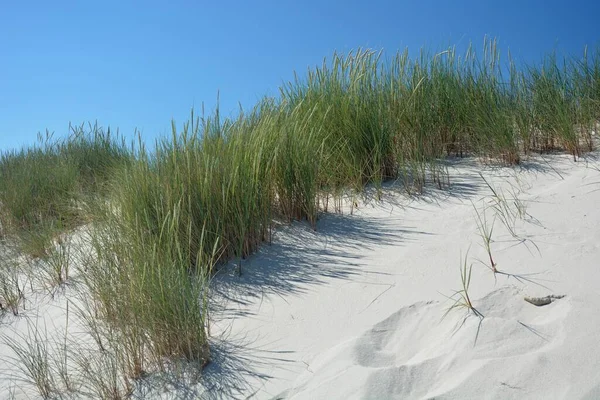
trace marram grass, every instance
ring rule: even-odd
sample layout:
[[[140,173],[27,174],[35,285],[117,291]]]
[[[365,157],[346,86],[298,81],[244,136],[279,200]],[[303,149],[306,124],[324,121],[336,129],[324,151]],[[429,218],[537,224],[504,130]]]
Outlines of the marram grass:
[[[0,221],[3,237],[18,242],[31,256],[48,257],[48,243],[60,233],[84,223],[91,223],[94,253],[84,279],[91,296],[88,305],[101,324],[93,327],[100,347],[120,348],[122,371],[131,380],[164,365],[164,359],[183,359],[202,365],[209,361],[207,291],[211,276],[226,260],[242,260],[270,240],[274,220],[307,220],[315,229],[319,212],[327,211],[330,199],[339,206],[343,195],[360,192],[367,183],[379,188],[384,180],[400,180],[411,193],[422,191],[428,181],[442,188],[448,177],[441,161],[447,157],[477,156],[487,162],[515,164],[532,152],[567,151],[575,158],[594,147],[593,136],[600,117],[600,50],[586,51],[581,59],[548,55],[539,66],[520,67],[510,59],[503,64],[495,40],[486,40],[480,55],[471,48],[461,55],[453,48],[437,53],[422,52],[412,59],[406,50],[386,59],[381,51],[361,50],[338,55],[282,86],[278,97],[263,99],[252,109],[234,118],[222,118],[217,110],[212,116],[192,116],[180,131],[174,122],[172,136],[158,140],[151,152],[141,142],[132,147],[94,125],[88,132],[78,127],[65,140],[44,140],[32,148],[3,152],[0,158]],[[468,286],[469,270],[464,266],[463,282]],[[110,331],[106,344],[100,337],[101,331]]]

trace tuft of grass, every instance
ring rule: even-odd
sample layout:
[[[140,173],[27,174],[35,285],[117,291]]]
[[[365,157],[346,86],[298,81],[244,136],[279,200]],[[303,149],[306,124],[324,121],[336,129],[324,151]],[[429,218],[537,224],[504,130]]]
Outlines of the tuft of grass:
[[[67,302],[66,307],[66,315],[65,326],[63,336],[63,341],[55,343],[55,345],[51,354],[50,358],[57,386],[61,388],[61,393],[70,393],[74,394],[78,392],[77,382],[74,376],[76,373],[71,362],[73,355],[71,347],[75,344],[73,342],[69,343],[69,318],[70,314],[69,307],[70,302]]]
[[[465,309],[482,319],[484,317],[474,306],[469,295],[469,289],[471,281],[472,264],[468,264],[468,251],[463,260],[462,253],[460,257],[461,263],[460,271],[461,277],[461,289],[457,290],[450,296],[445,296],[449,299],[453,301],[453,303],[446,311],[443,316],[444,319],[452,310],[459,309]]]
[[[51,282],[58,286],[66,283],[69,278],[71,255],[71,248],[70,243],[66,242],[64,238],[60,237],[55,244],[53,249],[45,261],[48,266],[49,277]]]
[[[28,273],[39,287],[47,291],[50,295],[54,296],[56,290],[67,283],[70,277],[71,255],[72,248],[70,236],[66,235],[61,235],[51,241],[49,245],[44,249],[44,253],[36,257],[27,260]]]
[[[498,271],[496,267],[497,265],[493,259],[492,250],[492,238],[495,221],[496,217],[495,216],[491,223],[488,221],[485,208],[480,212],[472,202],[472,206],[475,211],[478,233],[482,240],[484,248],[488,256],[489,264],[483,263],[487,267],[493,272],[497,273]]]
[[[25,289],[27,281],[25,276],[19,268],[17,263],[12,259],[11,255],[4,252],[0,258],[0,311],[10,311],[15,316],[19,314],[19,309],[22,302],[25,298]]]
[[[207,313],[206,302],[208,278],[212,272],[213,259],[205,259],[199,251],[192,267],[189,257],[189,245],[201,248],[208,235],[202,231],[197,238],[191,227],[192,222],[183,211],[183,199],[172,212],[165,215],[156,237],[152,236],[141,221],[137,225],[129,226],[122,213],[115,215],[108,210],[103,223],[93,234],[93,244],[97,257],[89,266],[84,281],[91,296],[92,306],[98,319],[108,326],[114,340],[119,342],[123,363],[123,370],[128,379],[136,379],[142,376],[151,368],[162,368],[165,359],[180,358],[203,365],[210,360],[206,335]],[[181,242],[181,225],[187,225],[189,235]],[[100,335],[96,334],[97,342],[104,346]],[[217,246],[213,244],[216,253]]]
[[[28,322],[28,331],[26,335],[18,334],[14,336],[3,334],[2,339],[6,344],[14,353],[11,363],[17,367],[23,376],[19,377],[27,384],[32,385],[43,399],[51,399],[58,391],[54,378],[50,355],[50,346],[48,342],[46,332],[40,332],[37,322],[34,324]]]
[[[497,189],[479,172],[480,176],[492,193],[487,198],[490,202],[489,206],[494,212],[494,221],[498,218],[512,237],[519,242],[526,245],[529,249],[528,242],[532,244],[539,253],[539,249],[536,243],[529,239],[521,237],[517,232],[516,227],[516,223],[517,219],[531,222],[535,220],[527,213],[527,206],[519,197],[518,189],[511,182],[509,192],[510,198],[502,191]],[[483,217],[476,209],[478,229],[484,241],[484,246],[489,255],[490,263],[490,267],[494,272],[498,272],[493,261],[491,254],[491,235],[493,227],[489,229],[486,227],[487,223],[485,216],[486,209],[482,211]]]
[[[107,340],[115,347],[101,349],[89,350],[84,349],[73,355],[73,362],[77,371],[81,384],[77,391],[86,398],[97,399],[123,400],[130,397],[133,392],[133,382],[129,379],[125,368],[123,356],[124,352],[116,338]]]

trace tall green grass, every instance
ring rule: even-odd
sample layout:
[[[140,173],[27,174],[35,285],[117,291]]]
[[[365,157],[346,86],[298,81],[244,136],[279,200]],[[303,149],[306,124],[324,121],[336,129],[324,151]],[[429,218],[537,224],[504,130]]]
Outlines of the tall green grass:
[[[151,152],[140,142],[133,150],[95,126],[89,134],[78,128],[64,141],[44,141],[32,148],[3,153],[0,163],[0,220],[4,232],[32,232],[50,226],[52,232],[67,229],[88,220],[94,221],[92,240],[94,252],[84,279],[91,296],[89,307],[101,322],[93,329],[100,344],[103,328],[122,353],[128,378],[141,377],[145,371],[163,367],[165,358],[185,359],[203,365],[209,360],[207,290],[211,276],[225,261],[238,260],[241,275],[241,260],[257,250],[262,243],[270,241],[274,221],[307,220],[315,229],[319,213],[327,210],[331,199],[338,210],[344,197],[359,194],[368,183],[378,188],[389,179],[402,181],[409,192],[421,192],[429,181],[441,187],[447,180],[441,161],[447,157],[475,156],[487,162],[515,164],[532,153],[560,149],[577,156],[593,147],[592,132],[600,118],[600,52],[587,52],[579,59],[549,55],[540,66],[519,67],[513,60],[503,63],[495,40],[486,40],[480,55],[470,46],[463,55],[452,48],[436,53],[422,52],[413,59],[406,50],[386,59],[381,51],[361,50],[333,57],[281,87],[279,97],[262,99],[254,108],[232,119],[219,114],[192,116],[179,130],[174,122],[171,137],[158,140]]]
[[[14,237],[26,252],[36,256],[44,256],[50,239],[58,234],[83,223],[88,217],[81,206],[86,197],[102,192],[104,184],[111,176],[112,171],[129,161],[131,157],[129,149],[119,137],[111,135],[110,129],[104,130],[96,125],[91,125],[86,129],[83,125],[70,128],[70,135],[64,139],[55,139],[47,132],[45,136],[38,134],[38,143],[32,147],[3,152],[0,156],[0,226],[2,235]]]

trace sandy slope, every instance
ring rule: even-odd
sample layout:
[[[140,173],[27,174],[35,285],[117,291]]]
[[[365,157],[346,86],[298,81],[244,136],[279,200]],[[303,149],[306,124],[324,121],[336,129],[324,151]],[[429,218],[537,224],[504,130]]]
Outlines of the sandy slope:
[[[382,203],[369,196],[352,213],[322,215],[316,232],[300,222],[277,230],[273,243],[243,263],[243,276],[237,277],[230,268],[215,278],[211,330],[213,337],[213,362],[206,368],[201,385],[155,390],[151,379],[139,385],[137,398],[370,399],[579,399],[600,399],[600,206],[600,172],[560,155],[526,163],[519,169],[482,167],[467,159],[450,166],[451,190],[429,190],[426,196],[411,198],[397,192],[393,185],[385,189]],[[516,276],[494,275],[477,260],[487,260],[477,232],[474,205],[481,210],[490,192],[479,175],[479,171],[499,188],[517,188],[529,215],[516,223],[515,230],[526,242],[516,241],[499,221],[495,223],[492,248],[499,270]],[[473,268],[470,295],[483,320],[461,308],[443,315],[452,303],[445,298],[460,288],[460,257],[467,253]],[[38,315],[50,325],[64,327],[64,306],[69,290],[53,299],[40,295],[24,314],[31,319]],[[0,398],[6,398],[16,370],[9,362],[9,348],[0,344]],[[0,323],[0,333],[15,335],[26,331],[25,319],[6,316]],[[523,296],[544,296],[550,294],[567,295],[542,308],[524,302]]]
[[[600,235],[600,173],[562,156],[553,156],[549,165],[542,161],[528,163],[514,175],[514,170],[485,168],[481,171],[500,188],[521,187],[519,198],[525,202],[530,217],[517,223],[516,232],[534,242],[518,243],[497,220],[494,227],[492,248],[499,270],[522,277],[495,276],[478,261],[487,259],[477,232],[473,202],[481,209],[481,198],[491,193],[469,160],[452,169],[451,190],[413,199],[387,191],[385,202],[369,201],[352,215],[324,215],[316,233],[300,223],[279,232],[273,245],[264,249],[246,263],[243,278],[221,277],[215,284],[222,297],[219,305],[227,310],[217,323],[225,343],[221,356],[207,372],[230,384],[210,392],[215,397],[302,399],[509,398],[595,399],[600,397]],[[482,320],[461,310],[453,310],[442,320],[445,311],[452,303],[444,298],[460,288],[460,256],[470,248],[469,261],[474,263],[470,293],[476,307],[486,317]],[[524,301],[523,296],[543,296],[555,293],[567,296],[544,307],[536,307]]]

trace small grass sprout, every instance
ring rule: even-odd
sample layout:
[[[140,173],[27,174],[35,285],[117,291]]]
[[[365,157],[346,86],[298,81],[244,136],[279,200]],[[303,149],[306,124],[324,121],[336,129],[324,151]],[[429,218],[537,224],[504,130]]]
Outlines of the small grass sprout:
[[[524,244],[531,251],[528,245],[530,243],[540,252],[539,248],[536,243],[530,239],[522,237],[517,231],[516,226],[516,221],[521,220],[533,223],[539,223],[527,211],[527,204],[519,198],[519,189],[511,183],[508,191],[511,196],[506,196],[503,191],[497,189],[484,177],[482,173],[479,173],[480,176],[490,190],[492,194],[486,197],[490,203],[489,207],[494,211],[494,218],[499,219],[502,224],[513,238],[520,243]],[[479,227],[482,222],[481,216],[477,215],[479,231],[483,231]],[[486,244],[486,250],[490,253],[489,245]],[[490,254],[490,265],[492,261]],[[484,214],[485,208],[482,212]]]
[[[483,243],[483,247],[487,254],[489,263],[482,263],[487,267],[493,272],[496,273],[498,272],[496,263],[494,260],[492,253],[492,245],[493,241],[492,237],[496,218],[495,215],[490,223],[488,220],[486,213],[485,206],[480,212],[477,208],[473,202],[472,205],[476,215],[476,221],[478,233]]]
[[[469,295],[469,289],[471,282],[472,264],[468,264],[468,250],[465,257],[460,256],[461,264],[460,270],[461,278],[461,289],[457,290],[451,295],[446,297],[454,302],[446,311],[443,316],[444,319],[448,313],[456,309],[464,309],[483,319],[483,315],[475,308]]]

